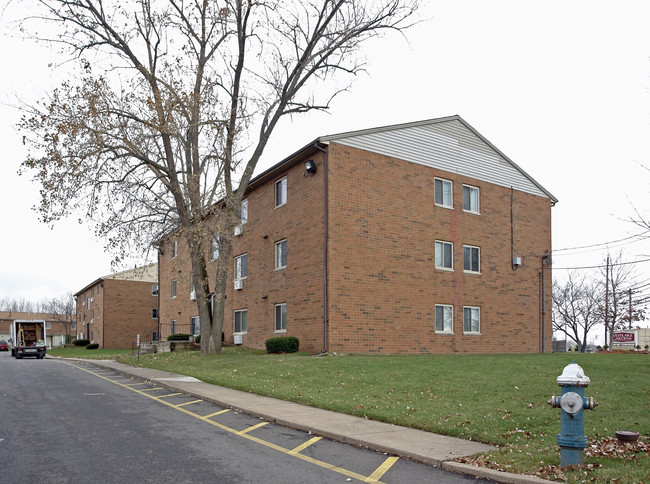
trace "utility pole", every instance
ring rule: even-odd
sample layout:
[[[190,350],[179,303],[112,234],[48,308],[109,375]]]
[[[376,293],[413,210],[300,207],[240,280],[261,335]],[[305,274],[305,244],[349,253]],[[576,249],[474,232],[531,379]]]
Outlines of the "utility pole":
[[[609,279],[609,263],[610,259],[608,254],[606,261],[606,283],[605,306],[605,338],[604,345],[608,346],[608,301]]]
[[[628,329],[631,329],[632,327],[632,288],[628,289],[629,303],[629,312]]]

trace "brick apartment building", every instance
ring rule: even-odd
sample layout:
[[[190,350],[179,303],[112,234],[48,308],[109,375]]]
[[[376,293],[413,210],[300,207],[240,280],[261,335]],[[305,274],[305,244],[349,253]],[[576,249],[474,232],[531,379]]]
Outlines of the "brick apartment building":
[[[66,344],[66,337],[68,333],[74,337],[77,325],[73,322],[66,322],[62,321],[62,316],[46,313],[7,311],[0,311],[0,340],[10,341],[10,325],[15,320],[44,320],[46,332],[46,344],[47,348],[59,347]]]
[[[232,274],[227,293],[224,326],[224,341],[262,349],[267,338],[280,335],[298,336],[301,350],[310,352],[413,353],[517,353],[551,351],[551,269],[546,257],[551,251],[551,208],[558,200],[459,116],[442,118],[326,136],[314,141],[253,179],[245,197],[242,220],[233,242]],[[161,337],[174,332],[199,332],[198,310],[191,294],[191,267],[182,237],[172,234],[161,242],[159,258]]]
[[[156,263],[102,277],[89,284],[75,294],[77,327],[76,339],[88,339],[93,343],[98,343],[101,348],[130,348],[140,333],[142,341],[150,341],[157,338],[158,330],[158,280],[157,265]]]

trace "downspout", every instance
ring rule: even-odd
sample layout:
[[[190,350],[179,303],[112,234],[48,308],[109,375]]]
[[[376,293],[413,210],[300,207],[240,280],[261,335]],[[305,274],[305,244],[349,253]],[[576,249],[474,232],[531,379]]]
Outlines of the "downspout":
[[[327,353],[328,347],[328,262],[328,153],[326,149],[321,148],[317,141],[313,146],[324,154],[323,172],[324,180],[324,231],[323,254],[323,348],[321,353]]]
[[[546,291],[545,284],[545,274],[544,269],[547,263],[549,256],[548,252],[542,257],[541,278],[541,290],[542,294],[541,307],[541,318],[542,322],[541,333],[542,342],[541,347],[541,352],[545,354],[545,315],[546,311],[545,292]]]

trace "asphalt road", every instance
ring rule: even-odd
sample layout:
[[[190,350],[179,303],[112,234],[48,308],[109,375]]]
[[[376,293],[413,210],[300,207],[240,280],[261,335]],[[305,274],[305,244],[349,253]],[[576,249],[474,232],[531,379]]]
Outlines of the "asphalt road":
[[[477,480],[420,464],[316,437],[300,431],[289,429],[197,399],[126,378],[113,372],[63,360],[13,359],[10,354],[0,353],[0,483],[122,483],[126,482],[221,483],[312,483],[367,482],[405,483],[417,482],[458,483]]]

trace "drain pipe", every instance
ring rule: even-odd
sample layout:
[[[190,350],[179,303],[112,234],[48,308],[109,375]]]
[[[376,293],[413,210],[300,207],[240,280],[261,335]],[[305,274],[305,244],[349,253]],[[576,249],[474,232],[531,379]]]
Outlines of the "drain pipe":
[[[317,141],[313,146],[324,154],[323,170],[324,182],[324,214],[323,271],[323,348],[321,353],[327,353],[328,347],[328,153],[326,149],[321,148]]]

